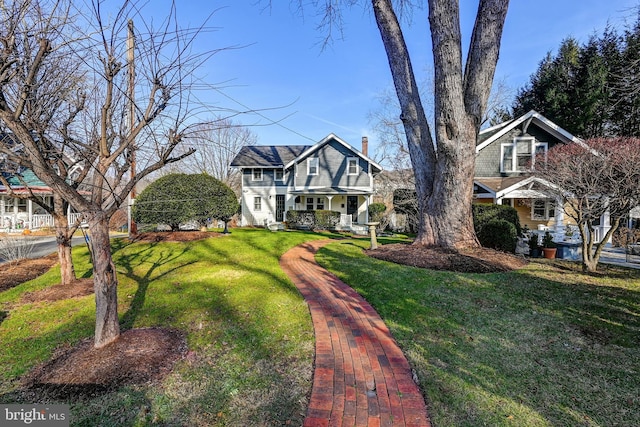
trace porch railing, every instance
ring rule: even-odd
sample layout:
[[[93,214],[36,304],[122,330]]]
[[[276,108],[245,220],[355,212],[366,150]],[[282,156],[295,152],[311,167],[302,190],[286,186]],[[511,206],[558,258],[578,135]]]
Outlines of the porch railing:
[[[54,220],[52,215],[48,214],[35,214],[31,216],[31,222],[21,217],[19,218],[14,215],[6,215],[2,222],[2,227],[13,230],[26,229],[26,228],[34,230],[44,228],[50,228],[54,227]],[[68,222],[71,226],[81,219],[81,213],[72,213],[68,215]]]

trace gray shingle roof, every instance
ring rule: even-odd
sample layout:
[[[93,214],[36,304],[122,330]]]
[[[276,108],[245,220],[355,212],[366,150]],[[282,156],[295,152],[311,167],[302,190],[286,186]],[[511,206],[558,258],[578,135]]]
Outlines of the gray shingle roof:
[[[286,146],[244,146],[230,164],[233,167],[276,167],[286,165],[310,147],[305,145],[290,145]]]

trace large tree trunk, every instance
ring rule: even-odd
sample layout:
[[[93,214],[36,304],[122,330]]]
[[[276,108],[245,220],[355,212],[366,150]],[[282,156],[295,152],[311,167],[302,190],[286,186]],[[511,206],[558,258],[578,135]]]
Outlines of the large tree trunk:
[[[391,0],[372,0],[374,12],[386,51],[402,113],[401,117],[404,126],[415,177],[418,202],[419,228],[415,244],[457,249],[480,246],[474,232],[471,208],[472,203],[476,140],[491,87],[499,50],[503,27],[509,0],[480,0],[465,70],[463,71],[458,0],[429,0],[429,18],[432,38],[435,76],[435,145],[432,137],[420,99],[407,48]]]
[[[96,348],[102,347],[117,339],[120,333],[117,305],[117,279],[115,266],[112,260],[108,224],[108,217],[102,212],[98,212],[88,219],[90,237],[93,259],[94,291],[95,291],[96,311],[95,339],[94,344]]]

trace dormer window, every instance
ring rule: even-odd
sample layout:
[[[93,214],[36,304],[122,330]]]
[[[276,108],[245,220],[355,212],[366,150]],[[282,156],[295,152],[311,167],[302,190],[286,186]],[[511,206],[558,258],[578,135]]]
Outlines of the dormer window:
[[[524,172],[532,169],[535,162],[536,154],[547,154],[548,144],[545,142],[537,142],[533,137],[526,137],[522,138],[515,138],[512,143],[501,144],[501,157],[500,172]]]
[[[307,171],[308,175],[318,175],[318,167],[319,161],[318,163],[318,158],[308,158],[307,161]]]
[[[357,158],[349,157],[351,158],[347,158],[347,174],[350,175],[358,175],[358,160]]]
[[[252,181],[262,181],[263,179],[263,173],[262,169],[253,169],[252,172]]]

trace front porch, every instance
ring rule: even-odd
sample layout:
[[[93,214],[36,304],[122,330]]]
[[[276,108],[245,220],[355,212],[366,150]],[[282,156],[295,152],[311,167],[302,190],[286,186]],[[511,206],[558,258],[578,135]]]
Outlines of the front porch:
[[[579,242],[580,238],[577,226],[566,214],[562,201],[551,198],[545,190],[545,183],[533,177],[510,177],[506,178],[475,178],[474,197],[476,203],[490,203],[510,206],[516,209],[522,227],[530,230],[530,233],[539,234],[540,240],[547,230],[554,238],[554,242]],[[603,215],[594,229],[595,243],[600,242],[611,227],[609,215]]]
[[[10,233],[19,233],[25,230],[38,230],[44,228],[54,228],[54,223],[53,216],[49,214],[40,206],[36,203],[30,200],[18,199],[5,196],[0,196],[0,231]],[[81,214],[68,211],[67,216],[70,225],[76,224],[81,219]],[[51,196],[43,196],[43,202],[48,203]]]

